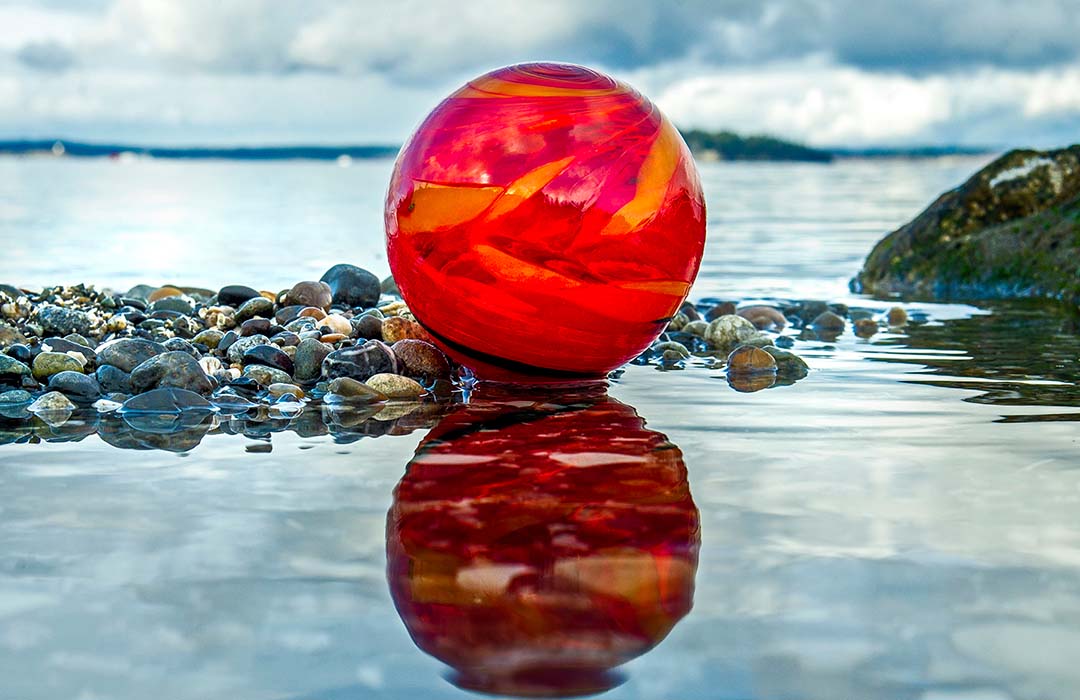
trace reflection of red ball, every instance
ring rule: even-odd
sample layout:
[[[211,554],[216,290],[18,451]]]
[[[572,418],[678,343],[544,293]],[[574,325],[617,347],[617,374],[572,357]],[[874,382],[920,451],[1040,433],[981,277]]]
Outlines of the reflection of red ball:
[[[401,293],[418,320],[453,354],[470,366],[536,375],[597,376],[633,358],[659,334],[686,295],[699,267],[705,239],[705,204],[693,160],[679,133],[649,100],[622,83],[583,67],[558,64],[523,64],[498,70],[471,81],[442,102],[426,119],[400,153],[388,192],[385,213],[390,264]]]
[[[660,433],[648,430],[632,408],[602,395],[569,397],[563,394],[559,404],[521,399],[473,401],[447,416],[423,439],[396,490],[387,525],[388,578],[395,605],[417,646],[455,668],[454,682],[464,687],[505,695],[576,695],[601,691],[619,681],[612,669],[657,645],[690,609],[700,540],[698,512],[692,500],[681,452]]]

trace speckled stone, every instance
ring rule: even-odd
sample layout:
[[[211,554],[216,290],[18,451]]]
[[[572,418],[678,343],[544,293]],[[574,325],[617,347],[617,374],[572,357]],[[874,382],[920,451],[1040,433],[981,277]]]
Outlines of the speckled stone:
[[[380,373],[370,377],[364,382],[367,386],[391,399],[415,399],[423,395],[425,391],[423,387],[413,379],[396,374],[386,373]]]

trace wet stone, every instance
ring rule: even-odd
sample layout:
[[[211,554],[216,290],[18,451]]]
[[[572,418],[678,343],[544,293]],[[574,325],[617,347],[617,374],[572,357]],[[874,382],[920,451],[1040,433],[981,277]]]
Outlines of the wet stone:
[[[772,356],[776,364],[777,372],[779,376],[793,379],[800,379],[806,376],[809,372],[809,368],[805,361],[795,354],[784,349],[773,347],[766,347],[761,349]]]
[[[349,319],[337,314],[330,314],[316,324],[320,328],[328,328],[332,334],[341,334],[347,337],[352,333],[353,329]]]
[[[383,336],[382,329],[383,319],[377,316],[364,314],[350,320],[353,329],[351,334],[355,337],[369,340],[374,339],[381,339]]]
[[[401,317],[393,317],[385,319],[382,323],[382,336],[384,341],[390,345],[400,340],[409,339],[425,340],[430,342],[431,338],[427,331],[417,322]]]
[[[301,339],[298,334],[290,331],[281,331],[269,338],[273,344],[283,347],[295,346],[299,345]]]
[[[280,383],[295,383],[292,377],[287,373],[279,369],[264,365],[255,364],[246,366],[243,371],[244,377],[252,379],[259,385],[264,387]]]
[[[857,336],[864,338],[868,338],[876,334],[879,329],[878,323],[874,320],[869,318],[862,318],[854,321],[854,329]]]
[[[899,327],[905,325],[908,320],[908,314],[902,307],[893,307],[888,310],[886,318],[890,327]]]
[[[0,381],[10,380],[14,379],[16,380],[22,377],[31,375],[31,369],[27,364],[7,355],[0,355]]]
[[[131,393],[130,374],[112,365],[102,365],[97,368],[95,376],[102,390],[107,393],[114,392]]]
[[[136,367],[147,360],[168,351],[162,344],[144,339],[130,338],[113,341],[99,346],[96,353],[98,366],[105,364],[116,367],[125,372],[130,372]]]
[[[762,349],[753,346],[743,345],[732,351],[727,358],[727,369],[729,374],[744,374],[777,373],[777,363],[771,354]]]
[[[201,356],[194,346],[187,340],[180,338],[171,338],[164,342],[163,344],[167,351],[178,351],[188,353],[197,359]]]
[[[295,284],[285,295],[285,305],[298,305],[315,307],[326,310],[333,304],[332,291],[329,285],[324,282],[305,281]]]
[[[787,321],[783,314],[777,309],[770,306],[760,305],[753,305],[738,310],[737,314],[742,317],[750,321],[757,329],[762,330],[770,329],[781,330],[787,325]]]
[[[174,312],[182,315],[189,316],[194,313],[194,304],[189,300],[179,295],[174,295],[162,298],[152,302],[149,306],[147,310],[150,315],[161,311]]]
[[[91,320],[88,314],[84,312],[53,305],[45,305],[38,310],[38,321],[46,334],[63,336],[69,333],[79,333],[85,335],[89,334],[91,329]]]
[[[279,348],[273,345],[261,344],[250,348],[243,353],[241,362],[245,365],[257,364],[275,368],[291,375],[294,369],[294,364],[291,358]]]
[[[839,332],[844,330],[846,325],[845,320],[837,314],[831,311],[825,311],[814,318],[810,325],[814,330]]]
[[[372,273],[357,266],[346,264],[339,264],[332,267],[322,276],[320,281],[325,283],[329,286],[332,296],[332,303],[348,307],[355,307],[366,308],[374,306],[378,303],[381,292],[380,280]]]
[[[709,322],[702,320],[696,320],[688,322],[680,331],[689,335],[705,338],[709,328]]]
[[[51,391],[44,394],[26,408],[27,410],[34,413],[38,413],[56,411],[73,411],[76,407],[65,395],[57,391]]]
[[[729,352],[738,346],[762,335],[751,322],[740,316],[730,314],[721,316],[710,322],[705,333],[705,340],[712,346],[722,352]]]
[[[73,371],[65,371],[52,375],[49,380],[48,389],[55,391],[59,391],[74,400],[87,403],[99,398],[102,392],[99,384],[93,376]]]
[[[203,397],[196,393],[176,387],[165,387],[153,390],[128,399],[119,410],[120,413],[134,413],[179,414],[185,412],[209,412],[213,410],[213,406]]]
[[[8,405],[29,403],[32,399],[32,395],[28,392],[24,390],[19,389],[0,392],[0,405]]]
[[[200,394],[207,394],[213,389],[213,385],[196,359],[186,352],[172,351],[153,357],[136,367],[131,373],[130,381],[133,392],[140,393],[159,388],[180,388]]]
[[[376,374],[383,373],[395,373],[398,369],[398,363],[391,348],[379,340],[370,340],[362,345],[340,349],[329,354],[324,360],[322,366],[322,376],[327,379],[341,377],[349,377],[363,381]]]
[[[225,333],[220,340],[217,347],[217,350],[224,352],[229,350],[232,345],[240,338],[239,334],[234,330],[230,330]]]
[[[689,321],[702,320],[700,315],[693,303],[688,301],[684,301],[679,308],[678,312],[686,316]]]
[[[279,398],[283,396],[287,396],[299,400],[304,398],[304,393],[302,389],[295,384],[287,383],[275,383],[267,386],[267,391],[273,398]]]
[[[76,358],[66,354],[51,352],[42,352],[35,357],[32,367],[33,374],[36,379],[42,380],[60,372],[67,371],[82,372],[84,365]]]
[[[217,296],[217,302],[221,305],[237,308],[249,300],[260,296],[259,292],[253,288],[241,285],[228,285],[219,290]]]
[[[362,402],[375,402],[388,400],[387,396],[364,383],[348,377],[340,377],[329,382],[324,400],[330,403],[340,402],[344,400]]]
[[[241,325],[239,331],[241,337],[248,337],[254,335],[268,335],[272,325],[268,319],[264,318],[255,318],[244,321]]]
[[[21,343],[17,343],[7,347],[4,351],[4,355],[22,363],[27,365],[32,361],[33,355],[30,348],[26,345]],[[1,369],[0,376],[4,373]]]
[[[241,324],[245,321],[256,317],[269,318],[273,317],[274,303],[260,296],[251,299],[246,302],[237,309],[235,315],[235,323]]]
[[[227,352],[227,356],[230,362],[234,364],[241,364],[244,353],[248,350],[259,345],[268,345],[270,342],[268,337],[264,335],[255,335],[241,338],[228,346]]]
[[[396,282],[392,276],[388,276],[380,282],[380,289],[381,293],[400,297],[401,295]]]
[[[414,399],[422,396],[425,392],[424,388],[413,379],[396,374],[388,373],[380,373],[370,377],[364,382],[367,386],[391,399]]]
[[[323,360],[333,351],[332,347],[315,339],[308,338],[301,341],[298,345],[293,359],[294,365],[294,377],[298,380],[304,382],[313,381],[321,376]]]
[[[397,360],[403,374],[428,382],[442,378],[448,378],[451,373],[451,367],[449,361],[440,349],[430,343],[422,340],[404,339],[397,342],[392,346],[392,350]]]
[[[298,305],[283,306],[275,312],[273,319],[275,323],[284,326],[295,320],[306,307]]]
[[[194,336],[191,342],[203,345],[209,349],[216,349],[224,336],[223,331],[216,329],[208,329],[202,331]]]
[[[705,320],[710,322],[721,317],[736,314],[736,305],[732,302],[726,301],[716,304],[706,311],[704,319]]]
[[[173,286],[167,285],[154,290],[147,295],[146,300],[152,303],[169,297],[180,296],[183,294],[182,290]]]

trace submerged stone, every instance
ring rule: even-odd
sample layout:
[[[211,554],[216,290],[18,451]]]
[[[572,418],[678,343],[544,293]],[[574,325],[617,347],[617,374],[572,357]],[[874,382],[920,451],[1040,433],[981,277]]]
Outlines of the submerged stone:
[[[185,412],[211,412],[215,409],[212,404],[199,394],[180,388],[169,387],[151,390],[127,400],[118,411],[123,414],[142,413],[165,414],[179,414]]]

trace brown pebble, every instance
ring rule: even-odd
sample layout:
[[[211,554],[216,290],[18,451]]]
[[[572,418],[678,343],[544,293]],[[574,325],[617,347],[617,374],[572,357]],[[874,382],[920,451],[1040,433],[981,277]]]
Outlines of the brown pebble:
[[[272,302],[277,302],[277,296],[273,292],[265,291],[259,291],[260,296]]]
[[[327,315],[325,311],[316,307],[305,307],[297,314],[297,318],[302,317],[308,317],[313,318],[316,320],[326,319]]]
[[[301,305],[307,307],[315,307],[325,310],[329,309],[332,302],[332,293],[329,285],[324,282],[308,281],[302,281],[293,286],[286,295],[285,301],[286,305]]]
[[[164,286],[157,289],[147,297],[147,302],[153,302],[164,298],[183,295],[183,292],[178,288],[170,286]]]
[[[451,367],[445,355],[434,345],[426,341],[414,339],[403,339],[393,344],[392,350],[398,361],[400,366],[404,369],[403,374],[430,382],[431,380],[450,377]]]
[[[723,316],[736,314],[736,306],[732,301],[718,303],[708,310],[705,315],[705,320],[711,321]]]
[[[349,337],[347,335],[339,333],[331,333],[320,336],[320,341],[324,343],[331,344],[344,340]]]
[[[383,401],[387,400],[387,396],[359,381],[348,377],[340,377],[331,381],[328,386],[329,393],[337,396],[356,400],[379,401]]]
[[[876,334],[879,328],[877,322],[872,319],[858,319],[854,323],[855,334],[860,337],[868,338]]]
[[[335,333],[342,334],[347,336],[351,334],[353,329],[349,320],[338,314],[331,314],[318,322],[318,327],[326,327]]]
[[[843,318],[831,311],[825,311],[817,316],[812,322],[811,325],[814,329],[824,331],[843,331],[845,327],[845,322]]]
[[[769,329],[782,330],[787,324],[786,318],[780,311],[773,307],[762,305],[754,305],[738,310],[737,314],[750,321],[759,330]]]
[[[733,350],[727,358],[728,374],[747,374],[774,373],[778,370],[776,362],[771,354],[757,347],[743,345]]]
[[[908,313],[901,307],[897,306],[889,309],[887,313],[887,319],[889,326],[896,327],[902,326],[906,324],[908,320]]]
[[[364,383],[369,387],[391,399],[414,399],[422,396],[425,392],[424,388],[416,381],[407,377],[390,373],[380,373],[369,377]]]
[[[269,394],[275,397],[279,397],[286,394],[290,395],[297,399],[304,399],[304,391],[298,386],[292,384],[282,383],[273,383],[268,386],[267,390]]]
[[[384,342],[392,344],[400,340],[409,339],[423,340],[428,342],[432,339],[425,329],[418,323],[402,317],[391,317],[383,320],[381,329]]]

